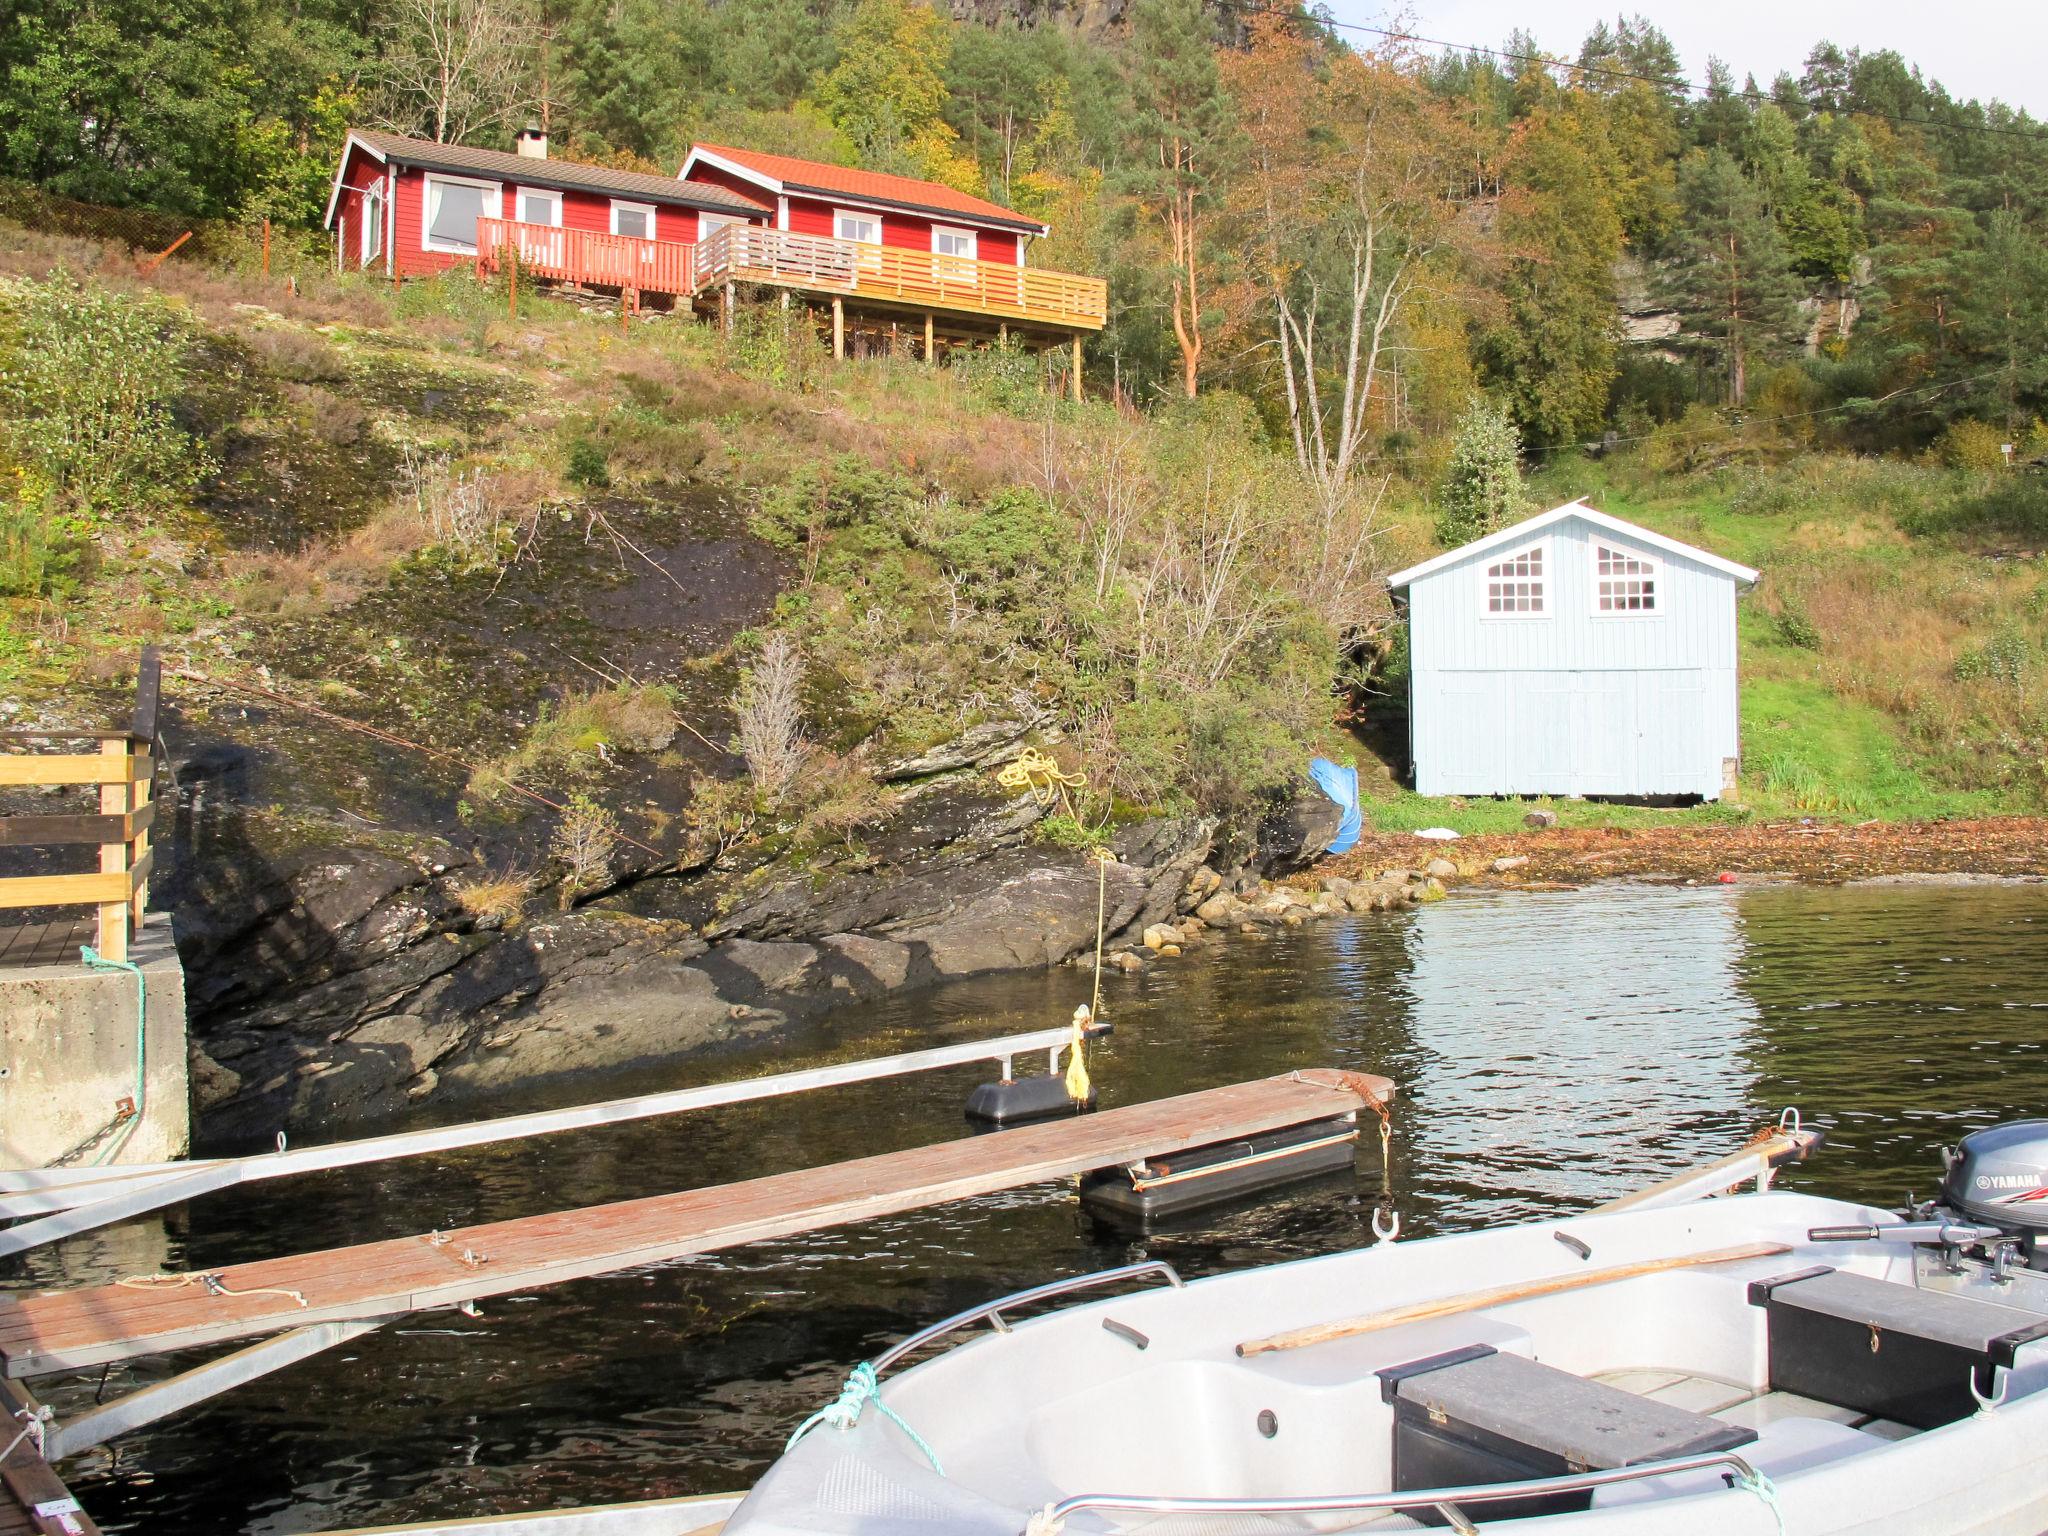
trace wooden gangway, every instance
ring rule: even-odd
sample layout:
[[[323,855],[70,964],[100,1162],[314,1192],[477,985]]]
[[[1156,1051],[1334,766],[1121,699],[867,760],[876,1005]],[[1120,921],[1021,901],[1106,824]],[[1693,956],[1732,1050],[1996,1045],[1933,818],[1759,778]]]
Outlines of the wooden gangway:
[[[484,1298],[997,1192],[1382,1105],[1394,1092],[1386,1078],[1333,1070],[1308,1070],[1052,1122],[731,1184],[248,1263],[152,1283],[110,1285],[0,1300],[0,1375],[25,1377],[288,1331],[260,1350],[302,1340],[301,1355],[408,1312],[462,1305]]]

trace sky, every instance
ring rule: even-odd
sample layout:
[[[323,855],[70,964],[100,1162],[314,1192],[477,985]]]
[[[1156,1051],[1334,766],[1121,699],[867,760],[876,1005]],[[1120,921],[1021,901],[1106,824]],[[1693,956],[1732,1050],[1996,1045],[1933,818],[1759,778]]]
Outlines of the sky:
[[[1458,43],[1498,47],[1518,25],[1533,34],[1544,51],[1572,56],[1596,21],[1639,12],[1668,35],[1680,54],[1688,80],[1703,81],[1710,54],[1729,63],[1738,82],[1749,72],[1765,87],[1780,69],[1797,75],[1810,48],[1821,39],[1871,52],[1891,47],[1958,99],[1998,99],[2048,118],[2048,0],[1726,0],[1435,0],[1329,0],[1337,21],[1386,26],[1395,14],[1416,34]]]

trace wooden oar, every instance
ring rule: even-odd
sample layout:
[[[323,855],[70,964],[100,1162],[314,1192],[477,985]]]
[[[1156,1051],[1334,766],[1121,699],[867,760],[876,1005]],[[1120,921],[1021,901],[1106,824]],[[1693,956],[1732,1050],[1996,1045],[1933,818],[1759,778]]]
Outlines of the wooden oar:
[[[1237,1345],[1236,1355],[1247,1358],[1268,1352],[1300,1348],[1404,1324],[1668,1271],[1727,1264],[1791,1253],[1789,1244],[1759,1243],[1585,1271],[1571,1272],[1539,1280],[1487,1288],[1282,1332]]]

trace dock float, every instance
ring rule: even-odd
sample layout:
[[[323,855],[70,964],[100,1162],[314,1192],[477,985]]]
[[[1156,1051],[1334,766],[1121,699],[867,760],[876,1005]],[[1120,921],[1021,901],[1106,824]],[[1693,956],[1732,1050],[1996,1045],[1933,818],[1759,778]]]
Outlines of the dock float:
[[[413,1311],[460,1306],[493,1296],[652,1264],[1048,1181],[1385,1104],[1395,1089],[1386,1077],[1317,1068],[1036,1125],[718,1186],[235,1265],[143,1286],[117,1284],[0,1299],[0,1376],[20,1378],[281,1333],[282,1337],[186,1373],[198,1378],[217,1368],[247,1376],[277,1367],[259,1356],[271,1350],[297,1358]],[[193,1379],[188,1390],[201,1399],[221,1387]]]

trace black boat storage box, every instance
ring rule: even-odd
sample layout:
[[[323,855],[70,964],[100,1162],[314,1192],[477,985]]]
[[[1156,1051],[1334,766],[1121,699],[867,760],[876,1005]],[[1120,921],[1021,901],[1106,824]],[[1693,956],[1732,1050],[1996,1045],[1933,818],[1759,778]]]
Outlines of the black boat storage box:
[[[1756,1438],[1754,1430],[1706,1417],[1480,1344],[1379,1371],[1383,1398],[1394,1407],[1393,1488],[1399,1491],[1518,1481],[1630,1466],[1740,1447]],[[1587,1510],[1593,1496],[1590,1490],[1483,1502],[1463,1511],[1478,1524]],[[1404,1510],[1413,1519],[1442,1523],[1434,1510]]]
[[[1933,1429],[1970,1415],[1977,1406],[1971,1387],[1990,1393],[1994,1366],[2011,1368],[2020,1348],[2048,1340],[2048,1319],[2033,1313],[1967,1297],[1820,1267],[1750,1283],[1748,1300],[1767,1312],[1770,1387],[1917,1428]]]
[[[1141,1165],[1103,1170],[1083,1176],[1079,1196],[1085,1208],[1115,1221],[1140,1222],[1181,1214],[1306,1178],[1352,1168],[1358,1132],[1355,1113],[1283,1128],[1232,1142],[1205,1145],[1154,1158]]]

